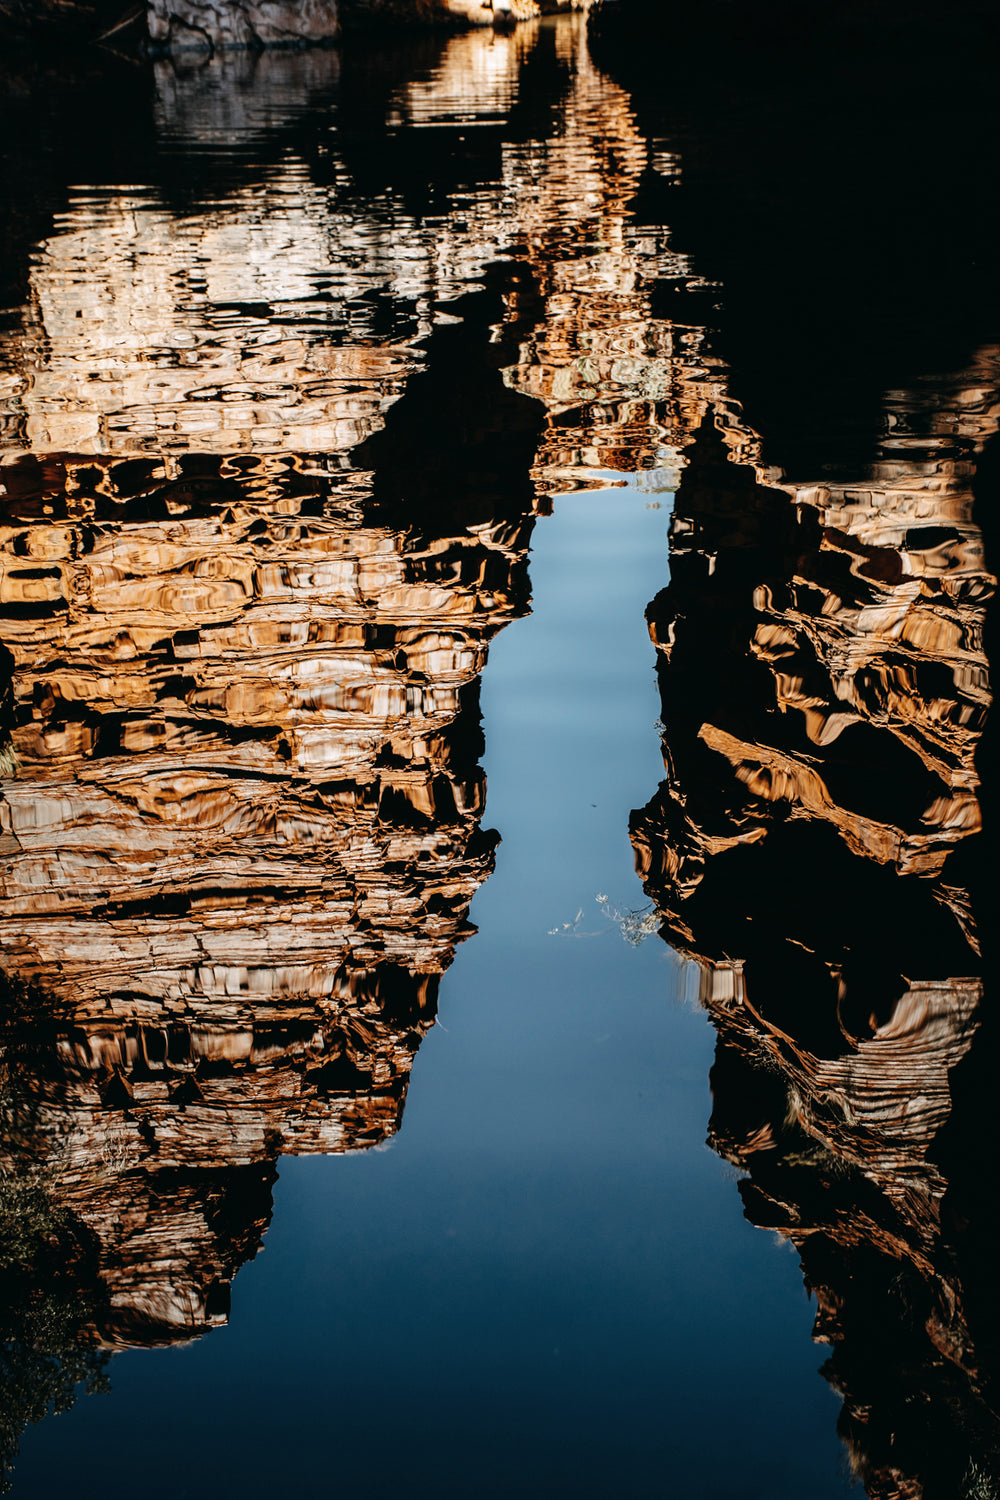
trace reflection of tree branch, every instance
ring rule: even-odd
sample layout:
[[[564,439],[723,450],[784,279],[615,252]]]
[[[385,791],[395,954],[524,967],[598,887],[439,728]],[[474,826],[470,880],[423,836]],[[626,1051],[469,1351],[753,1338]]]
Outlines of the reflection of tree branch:
[[[583,928],[584,913],[582,906],[572,921],[565,922],[547,930],[550,936],[583,938],[604,936],[614,925],[624,940],[632,947],[637,947],[649,936],[658,932],[663,924],[661,916],[652,904],[638,909],[621,909],[611,904],[607,895],[600,892],[594,897],[607,925],[595,929]]]
[[[595,899],[606,917],[616,925],[623,939],[632,947],[638,947],[646,938],[659,932],[662,925],[662,917],[652,903],[642,908],[634,909],[621,909],[611,904],[607,896],[599,893]]]

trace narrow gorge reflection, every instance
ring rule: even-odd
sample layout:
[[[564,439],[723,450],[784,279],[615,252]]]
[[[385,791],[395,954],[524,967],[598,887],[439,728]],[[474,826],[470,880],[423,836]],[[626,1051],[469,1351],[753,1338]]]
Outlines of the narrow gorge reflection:
[[[817,1303],[816,1337],[834,1346],[825,1374],[845,1398],[840,1429],[870,1496],[992,1494],[1000,1432],[994,1393],[997,1345],[976,1237],[994,1220],[962,1100],[963,1059],[978,1047],[978,1078],[988,1071],[992,1035],[977,1036],[983,1014],[982,899],[980,780],[982,737],[991,691],[982,633],[993,589],[974,506],[977,472],[1000,419],[1000,358],[990,347],[964,371],[887,394],[884,437],[875,463],[853,483],[797,484],[746,460],[758,447],[727,411],[702,427],[681,477],[670,534],[671,581],[647,611],[658,654],[667,779],[631,824],[638,869],[663,921],[662,936],[699,965],[702,999],[718,1031],[709,1144],[746,1174],[740,1188],[748,1219],[792,1240]]]
[[[12,746],[19,770],[4,786],[0,942],[13,989],[31,998],[4,1021],[5,1080],[30,1131],[5,1130],[0,1165],[11,1191],[32,1194],[53,1225],[29,1256],[44,1306],[53,1298],[47,1270],[53,1233],[81,1317],[61,1363],[76,1372],[91,1349],[148,1346],[194,1337],[227,1318],[231,1277],[258,1249],[269,1220],[276,1158],[282,1153],[345,1152],[383,1143],[399,1127],[413,1058],[435,1014],[438,979],[470,928],[468,902],[491,869],[496,835],[481,828],[486,783],[479,762],[478,678],[490,636],[526,606],[526,527],[482,520],[474,535],[424,537],[365,522],[356,488],[299,461],[167,481],[155,461],[67,461],[40,495],[32,465],[21,502],[18,464],[6,468],[3,633],[12,650]],[[19,1241],[6,1214],[10,1261],[20,1267]]]
[[[399,50],[214,59],[199,69],[155,64],[142,149],[48,182],[4,258],[4,282],[24,289],[0,332],[0,637],[5,645],[0,844],[2,1338],[15,1402],[0,1441],[9,1464],[22,1426],[104,1384],[112,1352],[186,1342],[226,1322],[232,1279],[263,1243],[279,1157],[377,1148],[399,1129],[416,1052],[435,1019],[438,984],[470,926],[469,904],[493,869],[478,696],[491,639],[531,609],[527,560],[534,522],[580,490],[625,484],[658,497],[676,488],[669,587],[649,609],[659,660],[667,780],[631,826],[640,869],[670,944],[699,963],[704,1001],[719,1031],[711,1142],[743,1171],[747,1214],[798,1245],[845,1402],[843,1429],[872,1496],[952,1495],[987,1468],[996,1445],[987,1328],[962,1226],[971,1210],[956,1079],[984,1055],[979,762],[990,689],[982,637],[991,589],[972,495],[1000,413],[1000,355],[985,346],[952,374],[890,388],[878,457],[851,478],[799,484],[771,467],[738,402],[740,360],[721,356],[725,282],[703,279],[720,208],[736,222],[755,181],[737,153],[739,193],[709,192],[683,197],[678,139],[644,125],[629,92],[592,64],[581,17],[430,41]],[[600,1119],[590,1150],[611,1172],[580,1180],[582,1253],[558,1318],[544,1307],[537,1326],[577,1339],[580,1384],[560,1374],[535,1326],[523,1348],[565,1406],[516,1418],[560,1484],[568,1446],[586,1467],[580,1412],[614,1434],[602,1456],[620,1478],[627,1420],[643,1425],[633,1494],[671,1462],[669,1339],[722,1307],[705,1359],[713,1399],[694,1461],[736,1402],[751,1427],[738,1361],[716,1380],[735,1305],[753,1303],[751,1270],[677,1320],[663,1272],[663,1155],[608,1185],[650,1119],[635,1112],[633,1054],[566,1078],[607,1041],[605,1006],[567,993],[542,1084],[564,1135]],[[505,1115],[496,1134],[510,1202],[539,1160],[561,1186],[584,1153],[576,1137],[546,1157],[531,1104],[519,1138]],[[632,1292],[634,1230],[646,1279],[628,1311],[640,1360],[616,1324],[592,1341],[580,1308],[611,1275]],[[564,671],[587,716],[609,714],[623,652]],[[559,607],[617,587],[608,535],[582,527],[576,541],[600,586],[566,582]],[[490,1248],[452,1308],[462,1343],[499,1252]],[[637,1376],[611,1398],[585,1359],[610,1347]],[[566,1229],[540,1218],[502,1244],[553,1245],[560,1278]],[[757,1443],[753,1483],[791,1483],[770,1431]],[[465,1442],[489,1432],[438,1353]],[[503,1388],[531,1394],[517,1348],[500,1342]],[[666,1056],[662,973],[655,975],[650,1057]],[[818,386],[804,451],[820,448],[830,391]],[[427,1386],[423,1324],[399,1366]],[[607,763],[574,788],[589,820]],[[590,1183],[613,1205],[592,1244]],[[753,347],[780,365],[781,336],[762,338],[756,301]],[[531,949],[532,984],[568,987]],[[815,1477],[828,1458],[810,1450],[794,1460]],[[518,1070],[532,1041],[504,1039]],[[536,649],[569,659],[556,631]],[[418,1161],[417,1193],[438,1169]],[[585,734],[565,752],[586,763]],[[487,1046],[466,1073],[481,1082]]]

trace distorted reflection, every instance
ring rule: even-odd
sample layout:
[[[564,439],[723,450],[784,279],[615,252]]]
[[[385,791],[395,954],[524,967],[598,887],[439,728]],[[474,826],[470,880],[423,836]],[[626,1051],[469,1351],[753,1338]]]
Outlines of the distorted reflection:
[[[968,1171],[966,1146],[980,1126],[958,1100],[963,1069],[985,1071],[981,750],[990,691],[984,633],[993,585],[974,504],[1000,416],[1000,352],[986,345],[942,373],[884,389],[879,452],[844,475],[780,469],[734,395],[739,370],[717,352],[718,288],[671,232],[664,207],[683,167],[669,134],[650,132],[628,90],[594,65],[581,16],[370,51],[219,57],[193,68],[157,61],[146,106],[155,150],[47,185],[48,222],[34,208],[2,263],[21,300],[0,331],[0,634],[5,652],[0,795],[0,1260],[4,1378],[16,1395],[0,1433],[0,1488],[26,1425],[105,1385],[112,1352],[188,1341],[227,1321],[231,1280],[263,1243],[279,1156],[377,1147],[399,1129],[412,1066],[499,838],[487,826],[478,691],[491,639],[531,607],[527,559],[534,522],[577,490],[624,483],[675,494],[668,584],[647,613],[658,654],[666,780],[630,829],[641,876],[669,944],[693,962],[718,1037],[710,1143],[741,1170],[747,1216],[792,1240],[815,1298],[854,1467],[874,1498],[969,1495],[1000,1447],[986,1229],[995,1215]]]
[[[453,38],[425,72],[382,64],[381,185],[358,181],[373,159],[346,131],[310,161],[283,147],[298,118],[334,98],[338,63],[330,54],[221,59],[189,73],[156,65],[157,126],[170,152],[225,153],[224,184],[178,210],[165,186],[75,188],[31,260],[23,311],[5,342],[1,632],[8,651],[0,938],[8,993],[4,1026],[5,1262],[21,1318],[8,1347],[44,1351],[4,1442],[9,1464],[21,1425],[66,1402],[81,1379],[99,1389],[107,1351],[186,1340],[227,1319],[231,1278],[262,1243],[279,1154],[347,1151],[382,1143],[399,1125],[413,1058],[434,1017],[437,982],[469,927],[469,901],[491,869],[496,835],[485,831],[477,687],[491,636],[528,607],[526,555],[534,514],[549,492],[594,483],[594,470],[674,465],[663,383],[703,374],[691,351],[671,363],[671,327],[648,311],[654,278],[687,274],[657,238],[631,242],[626,208],[647,155],[624,94],[591,68],[578,18],[547,32],[559,123],[476,147],[436,206],[413,201],[437,170],[455,175],[454,148],[472,125],[491,134],[517,105],[520,76],[538,43],[537,29]],[[30,1199],[31,1246],[11,1225]],[[419,166],[407,156],[413,130],[429,148]]]
[[[956,1074],[980,1025],[983,979],[977,918],[981,891],[979,748],[991,694],[982,631],[993,588],[973,507],[977,467],[1000,417],[1000,358],[986,348],[965,371],[887,396],[886,436],[875,464],[853,484],[792,484],[775,473],[732,463],[725,437],[742,456],[755,445],[725,421],[702,428],[681,479],[671,529],[671,582],[647,611],[659,658],[667,780],[631,826],[639,869],[664,923],[663,936],[700,966],[702,999],[718,1030],[710,1143],[748,1175],[741,1185],[747,1216],[793,1240],[818,1307],[815,1335],[835,1346],[826,1374],[845,1398],[841,1429],[871,1496],[968,1494],[975,1476],[991,1473],[1000,1427],[990,1396],[992,1331],[970,1315],[968,1281],[976,1276],[946,1197],[970,1161],[944,1168],[937,1145],[951,1115]]]
[[[606,8],[592,54],[628,85],[644,129],[678,153],[684,173],[670,216],[702,271],[723,285],[712,347],[726,353],[726,386],[686,454],[670,528],[670,581],[646,612],[658,657],[666,780],[631,825],[638,868],[670,944],[695,961],[703,1001],[718,1031],[709,1143],[741,1170],[746,1216],[793,1242],[818,1308],[815,1335],[833,1345],[825,1373],[844,1399],[841,1427],[855,1472],[878,1500],[993,1495],[998,1481],[997,1324],[989,1261],[997,1221],[991,1172],[982,1160],[997,1047],[989,1011],[995,943],[986,895],[990,830],[988,649],[994,609],[993,515],[1000,394],[994,259],[996,204],[981,185],[999,130],[993,90],[962,40],[952,45],[929,11],[872,8],[861,46],[850,6],[792,17],[746,63],[760,16],[726,14],[726,35],[709,40],[715,9],[652,21],[621,5]],[[926,183],[945,175],[963,219],[925,240],[896,206],[927,202]],[[665,90],[659,60],[669,47],[685,59]]]

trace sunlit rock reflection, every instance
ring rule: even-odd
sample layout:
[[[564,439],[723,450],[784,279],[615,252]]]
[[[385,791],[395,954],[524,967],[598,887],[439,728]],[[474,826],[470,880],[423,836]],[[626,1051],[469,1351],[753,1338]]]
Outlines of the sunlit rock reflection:
[[[159,184],[76,189],[31,262],[27,301],[0,354],[3,425],[0,621],[11,681],[5,709],[10,768],[0,801],[0,950],[11,990],[4,1041],[20,1128],[5,1130],[3,1170],[27,1173],[78,1250],[82,1326],[105,1348],[186,1339],[225,1319],[231,1276],[261,1243],[279,1154],[347,1151],[384,1142],[399,1125],[414,1055],[434,1017],[437,982],[469,928],[468,903],[492,867],[476,697],[490,637],[529,606],[525,560],[538,490],[563,489],[622,462],[641,429],[641,465],[671,465],[677,453],[662,355],[671,354],[691,427],[707,404],[697,336],[650,318],[649,291],[655,274],[688,275],[662,240],[630,242],[626,206],[647,158],[624,94],[589,66],[579,17],[553,30],[462,36],[415,52],[410,74],[378,94],[384,187],[358,185],[352,144],[327,131],[315,160],[288,144],[305,110],[337,108],[337,65],[328,58],[219,59],[189,74],[164,62],[156,74],[158,126],[169,150],[233,156],[217,185],[189,194],[182,209]],[[521,76],[539,46],[554,49],[559,91],[543,137],[494,142],[439,204],[417,206],[407,133],[429,143],[427,171],[447,174],[462,131],[493,131],[521,101]]]
[[[411,334],[426,337],[491,264],[513,259],[531,272],[531,285],[510,293],[503,321],[523,330],[505,377],[512,388],[544,402],[548,423],[532,472],[540,492],[586,485],[607,470],[676,469],[680,448],[723,387],[722,371],[705,349],[703,330],[654,315],[653,294],[658,281],[685,288],[698,282],[665,229],[636,229],[629,208],[651,156],[626,94],[589,63],[583,15],[544,35],[567,81],[554,131],[544,137],[495,142],[495,179],[452,191],[447,206],[415,214],[402,182],[361,196],[352,181],[352,158],[332,133],[324,144],[322,178],[292,150],[216,198],[177,213],[157,186],[78,191],[35,258],[22,331],[2,352],[0,406],[11,450],[99,454],[346,452],[377,429],[423,357]],[[311,101],[336,101],[336,64],[322,59],[268,56],[257,61],[222,57],[189,75],[160,63],[157,93],[161,130],[174,149],[243,149],[291,130]],[[450,39],[434,66],[389,90],[384,100],[385,154],[414,131],[429,140],[498,128],[520,98],[520,77],[544,39],[529,25],[509,34],[471,34]],[[653,165],[668,177],[676,166],[662,151]],[[400,335],[387,340],[381,329],[388,318]]]
[[[399,1128],[412,1067],[475,893],[492,868],[476,694],[491,638],[529,606],[526,560],[533,519],[559,493],[638,471],[656,491],[680,485],[672,526],[672,585],[649,610],[661,662],[667,779],[632,829],[641,868],[671,943],[698,962],[703,998],[719,1028],[712,1143],[744,1171],[748,1213],[798,1244],[845,1398],[844,1429],[873,1496],[916,1494],[928,1410],[958,1411],[975,1436],[941,1441],[945,1469],[987,1450],[992,1429],[964,1266],[946,1219],[955,1176],[936,1148],[952,1122],[955,1072],[974,1056],[984,1012],[975,905],[981,732],[990,693],[981,633],[991,589],[971,500],[978,463],[998,423],[998,355],[989,348],[955,374],[887,393],[879,460],[849,485],[768,470],[702,322],[715,294],[662,222],[640,223],[636,198],[679,179],[681,162],[645,137],[628,94],[591,65],[579,18],[413,45],[405,65],[338,70],[334,55],[215,59],[195,72],[158,64],[153,108],[165,157],[137,181],[74,188],[30,259],[26,299],[0,343],[0,633],[10,655],[0,825],[0,950],[7,979],[2,1169],[36,1236],[16,1243],[20,1317],[39,1305],[32,1264],[76,1307],[47,1390],[70,1372],[100,1384],[102,1350],[183,1341],[225,1321],[232,1278],[262,1243],[279,1155],[377,1147]],[[884,1389],[921,1393],[907,1414]]]
[[[493,574],[489,589],[441,574],[448,543],[408,552],[406,536],[361,525],[354,493],[301,476],[269,500],[266,484],[165,482],[125,467],[69,467],[71,493],[52,494],[62,519],[6,518],[4,634],[14,654],[12,739],[20,774],[5,784],[0,938],[6,968],[45,993],[67,1024],[39,1081],[41,1112],[58,1147],[60,1189],[119,1265],[126,1256],[119,1239],[143,1199],[131,1178],[122,1189],[134,1210],[108,1214],[108,1176],[200,1169],[248,1167],[287,1151],[340,1151],[384,1139],[397,1125],[413,1055],[433,1018],[436,981],[466,932],[469,899],[490,868],[492,841],[478,832],[484,794],[474,693],[488,638],[522,603],[523,550],[481,533],[470,544]],[[190,1332],[208,1320],[205,1285],[143,1287],[118,1270],[111,1308]],[[40,588],[29,589],[24,575],[41,572]],[[124,476],[147,485],[130,495]],[[180,1277],[205,1277],[200,1263]]]
[[[663,470],[665,483],[675,476],[682,450],[712,402],[724,394],[724,375],[705,347],[705,330],[654,315],[653,290],[665,282],[686,290],[699,284],[685,256],[672,247],[667,227],[639,228],[631,206],[652,156],[627,94],[592,66],[582,31],[566,49],[577,82],[566,104],[566,130],[543,148],[525,147],[520,170],[530,186],[531,211],[523,214],[523,254],[535,268],[542,313],[507,377],[512,386],[544,402],[548,421],[532,472],[536,484],[542,491],[561,491],[592,483],[608,471]],[[677,163],[661,152],[651,165],[666,177],[676,173]],[[578,204],[572,217],[558,210],[570,197]]]
[[[872,1497],[960,1494],[993,1463],[1000,1425],[990,1393],[994,1334],[969,1307],[978,1272],[962,1226],[968,1165],[941,1144],[954,1129],[955,1084],[982,1022],[980,791],[982,733],[991,695],[982,631],[994,588],[973,509],[977,468],[1000,419],[998,353],[988,348],[965,370],[886,395],[886,425],[877,460],[855,483],[807,485],[746,462],[759,448],[730,409],[702,428],[681,478],[671,529],[671,582],[647,611],[659,658],[666,780],[631,825],[638,865],[669,941],[697,962],[702,1000],[718,1029],[710,1142],[749,1176],[740,1184],[748,1217],[792,1239],[818,1306],[816,1336],[835,1345],[826,1374],[845,1397],[842,1432]]]
[[[343,345],[322,327],[329,285],[321,282],[327,254],[321,199],[293,172],[265,192],[249,190],[225,212],[196,215],[179,221],[150,194],[84,197],[77,201],[65,231],[48,241],[35,272],[20,358],[21,380],[10,389],[23,414],[23,444],[28,451],[100,454],[184,452],[233,453],[348,449],[377,425],[383,404],[399,394],[412,361],[401,349]],[[342,299],[360,295],[374,283],[365,273],[336,275]],[[314,327],[302,314],[314,303]]]

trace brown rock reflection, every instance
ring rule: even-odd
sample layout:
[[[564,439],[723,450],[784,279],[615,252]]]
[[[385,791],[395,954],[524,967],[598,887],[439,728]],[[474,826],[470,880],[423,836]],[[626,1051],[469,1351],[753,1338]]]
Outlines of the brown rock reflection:
[[[477,683],[491,635],[526,606],[525,553],[531,518],[485,520],[471,533],[425,535],[376,523],[364,508],[371,477],[343,474],[320,457],[253,461],[60,458],[40,465],[31,455],[4,469],[8,498],[1,532],[3,635],[9,645],[8,758],[17,762],[0,804],[0,946],[11,992],[4,1009],[5,1120],[0,1172],[34,1203],[43,1243],[65,1241],[75,1332],[57,1342],[55,1389],[96,1350],[187,1340],[226,1320],[232,1276],[261,1246],[279,1154],[354,1151],[384,1142],[400,1125],[413,1058],[434,1019],[438,981],[470,927],[468,903],[491,869],[496,834],[484,832]],[[12,1348],[35,1347],[31,1308],[51,1302],[48,1259],[29,1246],[24,1289],[11,1302],[29,1320],[9,1333]]]
[[[226,1319],[231,1278],[262,1242],[279,1154],[349,1151],[381,1143],[399,1127],[413,1058],[435,1015],[437,983],[469,927],[469,901],[492,867],[494,835],[485,831],[477,691],[491,636],[528,607],[526,552],[539,494],[588,482],[596,468],[670,467],[707,401],[697,333],[651,315],[654,276],[689,277],[663,236],[631,242],[627,208],[649,154],[624,93],[590,66],[580,16],[548,29],[420,43],[404,70],[373,65],[359,119],[382,109],[377,146],[323,129],[314,160],[298,121],[337,97],[335,57],[219,58],[193,74],[157,65],[155,112],[161,145],[201,163],[239,147],[199,195],[185,183],[73,188],[49,235],[27,256],[25,305],[0,346],[0,633],[9,654],[5,727],[16,766],[0,796],[0,951],[8,988],[4,1042],[11,1103],[0,1164],[35,1195],[40,1237],[59,1244],[76,1294],[76,1332],[60,1356],[187,1339]],[[539,56],[555,81],[541,134],[524,128],[501,149],[493,131],[521,101],[522,74]],[[418,163],[404,143],[412,129],[426,145]],[[39,1290],[25,1271],[23,1307]],[[685,394],[670,407],[663,379]]]
[[[952,1481],[996,1445],[990,1334],[971,1277],[952,1151],[956,1075],[973,1061],[984,1029],[977,893],[981,736],[990,694],[982,636],[991,584],[971,503],[977,468],[997,425],[1000,369],[989,348],[950,376],[888,393],[879,461],[850,482],[803,483],[765,467],[702,323],[720,308],[656,216],[678,175],[672,151],[651,148],[627,93],[591,65],[578,17],[558,24],[415,44],[405,67],[321,58],[216,59],[196,74],[158,64],[151,107],[163,160],[137,153],[134,174],[75,176],[55,219],[9,259],[26,292],[0,341],[0,635],[8,652],[0,807],[0,967],[5,975],[0,1235],[15,1246],[10,1343],[35,1349],[44,1312],[53,1361],[41,1394],[100,1380],[110,1350],[181,1342],[225,1321],[232,1278],[262,1243],[279,1155],[372,1148],[399,1129],[412,1067],[496,840],[485,827],[477,687],[494,634],[528,608],[527,544],[550,494],[642,469],[658,491],[680,483],[672,535],[673,582],[649,612],[661,659],[667,781],[632,828],[640,865],[671,942],[695,960],[719,1035],[712,1142],[743,1171],[747,1212],[798,1245],[845,1399],[844,1430],[872,1495],[958,1494]],[[939,1454],[924,1440],[934,1409]]]
[[[532,207],[522,215],[523,254],[534,268],[541,313],[520,345],[517,363],[505,373],[509,385],[544,402],[547,419],[531,476],[542,492],[557,492],[607,482],[608,471],[663,470],[665,482],[675,476],[679,453],[713,398],[722,395],[722,371],[705,346],[705,329],[655,315],[654,294],[665,285],[687,291],[700,285],[685,256],[673,246],[667,225],[637,227],[632,206],[644,173],[651,170],[670,180],[678,166],[667,152],[652,153],[627,95],[592,65],[581,30],[571,53],[576,82],[566,106],[567,131],[521,169],[531,191]],[[571,194],[579,205],[572,218],[558,212],[558,205]]]
[[[993,589],[973,508],[977,466],[1000,416],[997,353],[990,348],[955,377],[888,394],[886,431],[876,463],[854,484],[802,485],[750,464],[758,446],[728,409],[701,429],[681,478],[671,530],[671,581],[647,612],[659,656],[666,780],[631,825],[637,863],[668,940],[698,963],[701,997],[718,1029],[710,1142],[747,1175],[740,1186],[749,1219],[792,1239],[818,1306],[816,1336],[834,1345],[826,1373],[845,1398],[841,1429],[870,1495],[881,1497],[958,1495],[991,1470],[1000,1442],[993,1321],[983,1317],[978,1253],[968,1249],[971,1155],[954,1150],[954,1090],[982,1019],[980,751],[990,689],[982,630]]]
[[[478,831],[484,796],[474,690],[489,636],[523,604],[523,537],[489,531],[408,551],[406,534],[360,524],[355,487],[292,474],[269,493],[266,467],[236,480],[166,481],[151,466],[66,464],[44,502],[60,519],[38,518],[36,496],[18,506],[14,470],[4,543],[5,635],[13,653],[13,745],[21,770],[5,787],[0,932],[5,968],[44,993],[64,1016],[37,1098],[40,1131],[58,1145],[60,1194],[101,1241],[112,1311],[102,1333],[109,1340],[187,1335],[222,1315],[210,1289],[233,1273],[233,1245],[216,1246],[200,1190],[164,1187],[187,1169],[251,1169],[286,1151],[343,1151],[382,1140],[397,1127],[413,1056],[433,1017],[437,979],[468,930],[468,901],[491,867],[492,840]],[[238,1244],[244,1254],[267,1218],[260,1201]],[[172,1218],[188,1248],[164,1256]]]

